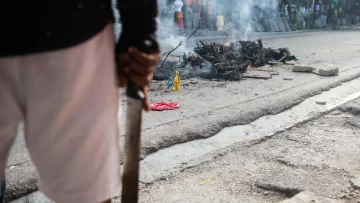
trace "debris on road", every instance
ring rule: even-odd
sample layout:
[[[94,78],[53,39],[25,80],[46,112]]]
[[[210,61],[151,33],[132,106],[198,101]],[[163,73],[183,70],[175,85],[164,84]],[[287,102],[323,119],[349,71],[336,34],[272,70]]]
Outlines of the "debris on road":
[[[214,176],[209,177],[207,180],[206,180],[200,183],[200,185],[204,185],[207,184],[213,180]]]
[[[197,84],[199,82],[193,79],[191,79],[190,82],[190,84]]]
[[[273,78],[271,74],[267,72],[255,71],[248,71],[246,72],[241,76],[244,78],[262,79],[266,79],[265,80]]]
[[[252,70],[257,69],[258,71],[269,72],[276,72],[269,67],[264,67],[262,66],[286,63],[288,61],[298,60],[291,54],[288,48],[281,48],[277,49],[269,48],[264,48],[262,41],[260,39],[256,41],[240,41],[221,44],[214,42],[208,43],[201,41],[197,42],[197,46],[194,50],[194,52],[186,53],[182,56],[178,56],[178,61],[174,57],[172,61],[162,61],[162,66],[155,72],[154,77],[155,80],[166,80],[170,75],[174,75],[177,70],[183,79],[186,79],[198,77],[208,79],[216,79],[234,81],[242,80],[242,75],[248,70]]]
[[[272,73],[270,72],[276,72],[272,69],[270,69],[265,66],[266,67],[258,68],[252,68],[250,67],[246,70],[251,71],[260,71]]]
[[[206,60],[215,65],[217,69],[225,69],[225,71],[239,70],[240,71],[246,70],[249,66],[254,67],[260,67],[266,65],[270,61],[274,60],[279,61],[289,61],[297,58],[291,54],[288,48],[282,48],[276,49],[268,48],[264,48],[263,44],[261,39],[255,41],[239,41],[235,43],[231,42],[227,44],[220,44],[213,42],[209,44],[201,41],[199,43],[202,45],[197,44],[198,47],[193,50]]]
[[[291,65],[299,65],[299,62],[298,61],[290,60],[292,61],[287,61],[286,64]]]
[[[178,71],[176,71],[176,74],[173,81],[173,89],[171,90],[175,91],[179,91],[181,88],[180,76]]]
[[[321,76],[337,76],[339,73],[339,69],[333,65],[331,64],[319,64],[315,65],[319,68],[312,67],[314,66],[305,65],[301,64],[303,65],[294,65],[293,69],[291,70],[294,72],[301,72],[314,73]]]
[[[317,72],[318,75],[323,76],[337,76],[339,73],[339,68],[334,66],[335,65],[329,64],[325,64],[319,68]]]
[[[326,105],[328,103],[324,101],[316,101],[316,104],[321,105]]]
[[[301,65],[295,65],[292,70],[294,72],[312,72],[316,69],[315,68],[311,66]]]
[[[335,116],[340,115],[343,113],[340,111],[336,110],[328,114],[330,115],[334,115]]]
[[[151,105],[151,110],[156,111],[173,110],[180,108],[180,105],[178,103],[174,102],[158,102]]]
[[[293,80],[293,78],[291,77],[284,77],[284,80]]]

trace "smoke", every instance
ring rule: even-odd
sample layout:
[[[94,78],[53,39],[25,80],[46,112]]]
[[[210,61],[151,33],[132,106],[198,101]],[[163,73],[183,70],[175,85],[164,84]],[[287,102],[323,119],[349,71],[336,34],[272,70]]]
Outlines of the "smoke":
[[[278,4],[278,0],[214,0],[216,3],[215,13],[225,15],[226,20],[225,25],[230,35],[232,35],[233,39],[253,40],[252,35],[256,23],[264,17],[276,17],[277,13],[276,12]],[[185,42],[187,36],[178,34],[174,25],[174,8],[171,4],[169,5],[167,0],[158,0],[160,13],[158,35],[160,40],[160,44],[163,51],[166,52],[173,49],[178,46],[180,41]],[[177,54],[187,52],[189,51],[186,46],[186,42],[176,50]],[[198,31],[196,36],[201,36],[201,33],[206,33],[203,31]]]
[[[237,38],[241,36],[243,40],[249,40],[249,37],[252,37],[252,33],[256,23],[264,17],[276,17],[276,9],[278,5],[278,0],[235,0],[234,5],[229,4],[225,4],[228,10],[229,9],[233,12],[231,17],[233,30],[232,29],[233,38]],[[225,1],[227,0],[222,0]]]
[[[214,0],[218,2],[217,3],[217,13],[224,13],[224,11],[228,11],[232,15],[227,18],[230,22],[226,22],[227,26],[231,30],[233,38],[243,37],[244,40],[247,40],[249,36],[253,32],[254,24],[258,21],[263,17],[276,17],[276,9],[278,5],[278,0]],[[174,28],[173,15],[170,11],[175,9],[172,5],[168,5],[169,0],[158,0],[160,13],[158,34],[161,39],[161,44],[164,49],[173,47],[174,48],[178,45],[181,40],[185,40],[185,37],[182,37],[172,32]],[[112,6],[114,10],[115,18],[115,22],[114,26],[116,39],[119,37],[121,30],[121,26],[119,22],[119,14],[116,8],[117,0],[112,0]],[[182,46],[181,49],[186,50],[186,46]]]
[[[172,54],[176,55],[180,55],[184,53],[188,52],[185,41],[186,41],[186,37],[185,36],[181,36],[177,34],[174,22],[174,18],[175,8],[172,4],[168,5],[166,0],[158,0],[159,6],[159,12],[158,29],[157,33],[159,40],[160,46],[163,52],[167,52],[170,51],[175,48],[178,47],[174,53]],[[179,48],[178,46],[181,41],[183,42],[181,46]]]

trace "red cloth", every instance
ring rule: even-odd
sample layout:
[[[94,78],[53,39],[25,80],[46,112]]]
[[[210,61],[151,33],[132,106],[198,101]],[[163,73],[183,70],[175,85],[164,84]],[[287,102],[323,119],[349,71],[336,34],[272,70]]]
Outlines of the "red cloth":
[[[180,105],[178,103],[174,102],[158,102],[151,105],[151,110],[156,111],[173,110],[180,108]]]

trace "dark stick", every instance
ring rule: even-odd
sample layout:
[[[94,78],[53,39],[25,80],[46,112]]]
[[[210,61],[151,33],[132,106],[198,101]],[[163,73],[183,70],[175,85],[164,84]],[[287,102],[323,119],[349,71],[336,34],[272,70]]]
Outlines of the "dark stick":
[[[187,41],[199,30],[200,26],[200,23],[197,28],[186,40]]]
[[[159,69],[159,70],[162,69],[163,66],[165,62],[171,53],[173,52],[182,45],[183,41],[180,41],[179,45],[169,52],[168,53],[164,60],[163,61]]]
[[[162,55],[168,54],[167,55],[163,61],[159,69],[159,70],[162,69],[163,65],[167,59],[169,55],[182,45],[183,41],[180,41],[179,45],[175,48],[172,50],[168,52],[163,53]],[[200,26],[200,23],[197,28],[185,41],[187,41],[199,30]]]

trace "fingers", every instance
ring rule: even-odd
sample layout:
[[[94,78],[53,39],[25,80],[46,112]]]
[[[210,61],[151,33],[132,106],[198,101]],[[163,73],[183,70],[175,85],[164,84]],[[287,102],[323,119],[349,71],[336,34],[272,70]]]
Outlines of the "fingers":
[[[128,67],[131,65],[120,68],[118,75],[119,79],[119,85],[120,87],[124,87],[127,85],[129,77],[131,80],[131,81],[141,87],[142,87],[146,86],[150,84],[153,78],[153,76],[152,72],[148,74],[144,75],[143,74],[139,74]]]
[[[129,50],[130,58],[135,61],[136,61],[140,64],[150,66],[156,66],[160,59],[160,53],[156,52],[157,53],[146,54],[148,53],[141,52],[137,49],[133,47],[130,47]]]
[[[134,83],[140,86],[147,86],[151,82],[153,78],[153,74],[155,71],[158,63],[160,59],[160,54],[158,53],[147,53],[141,52],[137,49],[133,47],[129,48],[128,62],[128,66],[130,70],[129,76]]]
[[[139,75],[145,76],[153,73],[156,69],[156,65],[148,65],[140,64],[138,61],[130,59],[128,62],[128,65],[132,72],[133,72]]]
[[[133,83],[137,84],[138,86],[142,87],[146,86],[150,84],[153,78],[153,74],[152,73],[147,75],[141,75],[135,72],[131,71],[131,68],[128,74],[128,75]]]
[[[150,111],[150,105],[149,101],[148,88],[147,86],[143,87],[142,90],[145,96],[143,103],[144,101],[143,105],[143,109],[148,112]]]
[[[134,81],[137,84],[141,86],[147,85],[151,82],[152,78],[152,73],[155,72],[157,64],[160,58],[160,57],[159,53],[155,53],[147,54],[139,51],[135,48],[129,48],[129,56],[128,63],[131,73],[131,77]],[[143,76],[143,80],[139,79]]]
[[[125,87],[127,84],[129,79],[134,83],[140,86],[144,92],[145,96],[143,107],[145,111],[150,111],[150,106],[148,96],[148,89],[147,85],[149,85],[153,78],[153,74],[156,69],[157,65],[160,60],[160,53],[151,53],[149,54],[141,52],[135,48],[129,48],[129,52],[126,54],[121,54],[119,60],[119,73],[120,87]]]

